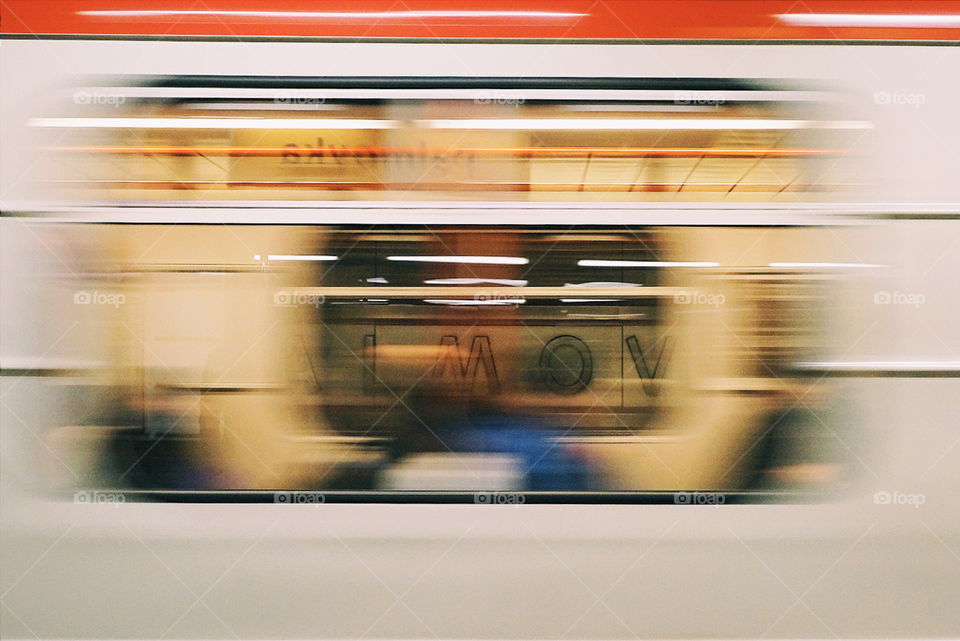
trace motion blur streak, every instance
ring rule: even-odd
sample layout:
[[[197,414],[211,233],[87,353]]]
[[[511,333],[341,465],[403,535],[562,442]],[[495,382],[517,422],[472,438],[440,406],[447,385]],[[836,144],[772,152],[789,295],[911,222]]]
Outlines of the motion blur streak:
[[[231,18],[250,18],[312,19],[311,18],[376,20],[389,19],[434,18],[575,18],[587,15],[580,13],[548,12],[542,11],[397,11],[375,12],[333,12],[249,11],[159,10],[137,10],[133,11],[113,10],[79,11],[77,15],[110,17],[203,16],[209,16]]]
[[[466,8],[448,0],[347,1],[259,0],[3,0],[0,113],[0,638],[12,639],[512,640],[960,639],[960,282],[960,183],[957,179],[960,1],[734,0],[525,0]]]

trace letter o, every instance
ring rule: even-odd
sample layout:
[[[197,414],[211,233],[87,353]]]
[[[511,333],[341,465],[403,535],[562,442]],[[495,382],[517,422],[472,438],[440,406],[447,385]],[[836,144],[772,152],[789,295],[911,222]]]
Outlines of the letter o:
[[[552,339],[544,345],[540,355],[539,363],[543,382],[552,391],[563,394],[573,394],[584,390],[589,384],[592,378],[593,370],[592,354],[584,341],[572,335],[560,335]]]

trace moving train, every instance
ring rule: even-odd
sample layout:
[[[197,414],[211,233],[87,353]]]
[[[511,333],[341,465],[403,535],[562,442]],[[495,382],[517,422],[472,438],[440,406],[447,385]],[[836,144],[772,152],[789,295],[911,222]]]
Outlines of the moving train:
[[[465,8],[439,1],[391,3],[64,1],[6,1],[2,8],[3,419],[4,634],[8,637],[479,638],[951,638],[960,630],[957,434],[958,300],[957,84],[960,2],[528,1],[512,6]],[[263,581],[268,614],[253,617],[237,595],[251,581]],[[103,566],[102,588],[81,595],[90,557]],[[468,599],[453,596],[465,576],[484,588]],[[172,579],[171,602],[159,605],[150,591]],[[210,561],[189,571],[199,544]]]

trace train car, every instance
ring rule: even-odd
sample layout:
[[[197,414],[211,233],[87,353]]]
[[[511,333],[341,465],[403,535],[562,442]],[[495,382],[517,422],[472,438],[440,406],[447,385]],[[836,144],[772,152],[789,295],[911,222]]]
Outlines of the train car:
[[[300,639],[955,638],[960,630],[958,496],[956,269],[959,265],[956,109],[960,2],[528,1],[510,6],[465,8],[437,0],[404,3],[57,1],[2,4],[2,394],[3,634],[9,638],[296,638]]]

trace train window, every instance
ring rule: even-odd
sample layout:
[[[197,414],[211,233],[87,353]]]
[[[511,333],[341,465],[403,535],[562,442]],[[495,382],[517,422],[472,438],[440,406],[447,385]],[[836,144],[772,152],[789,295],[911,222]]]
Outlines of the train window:
[[[611,226],[397,225],[360,226],[126,225],[101,227],[92,254],[100,280],[90,288],[123,304],[83,306],[84,320],[102,332],[110,361],[95,385],[77,389],[89,410],[81,423],[57,428],[51,450],[85,473],[80,484],[168,498],[227,489],[216,496],[287,500],[297,491],[328,500],[485,500],[500,491],[517,500],[686,500],[690,492],[712,493],[713,498],[793,496],[822,490],[846,470],[830,420],[830,390],[791,371],[791,365],[823,348],[816,310],[824,303],[823,276],[767,267],[735,267],[727,257],[751,256],[771,234],[778,246],[804,246],[799,231]]]
[[[142,79],[136,83],[88,88],[84,96],[107,96],[112,100],[89,100],[31,121],[52,164],[41,176],[43,194],[88,201],[434,201],[438,200],[507,201],[792,201],[821,198],[856,185],[837,161],[868,123],[839,119],[824,111],[830,92],[766,82],[728,79],[558,78],[282,78],[174,77]]]

